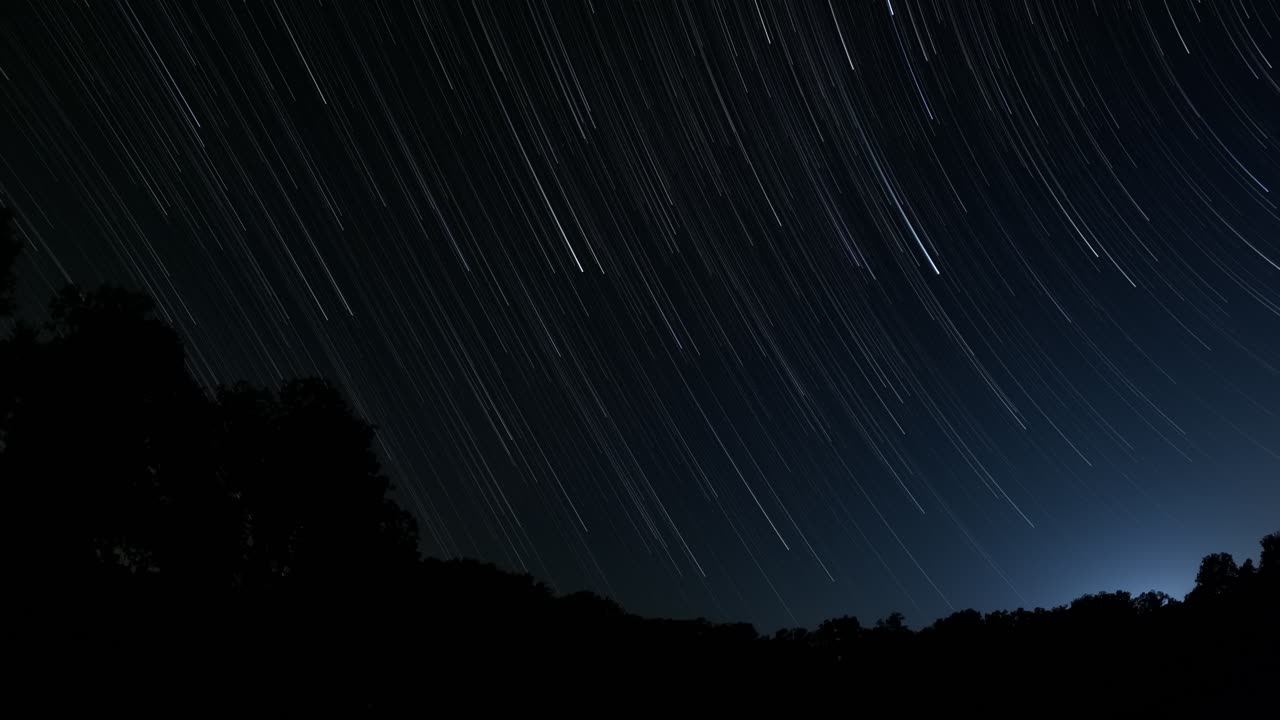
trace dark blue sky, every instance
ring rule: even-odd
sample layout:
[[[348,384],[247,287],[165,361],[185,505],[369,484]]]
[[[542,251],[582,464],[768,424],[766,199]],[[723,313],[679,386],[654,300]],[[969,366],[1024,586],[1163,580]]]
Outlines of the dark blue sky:
[[[1256,538],[1279,527],[1280,233],[1277,7],[1265,3],[752,3],[191,2],[9,3],[0,16],[0,181],[27,245],[21,296],[30,309],[61,284],[111,282],[147,289],[188,340],[195,373],[208,384],[320,374],[336,379],[379,430],[386,467],[434,556],[476,556],[544,578],[560,590],[595,589],[642,613],[751,620],[766,630],[852,612],[867,621],[899,609],[919,625],[953,609],[1050,606],[1098,589],[1187,591],[1200,556],[1216,550],[1254,556]]]

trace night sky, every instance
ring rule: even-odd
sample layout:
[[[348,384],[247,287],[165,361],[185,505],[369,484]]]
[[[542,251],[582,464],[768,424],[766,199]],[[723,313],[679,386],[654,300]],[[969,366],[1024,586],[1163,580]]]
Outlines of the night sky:
[[[1098,589],[1188,591],[1202,554],[1255,555],[1256,538],[1280,527],[1280,130],[1280,5],[1268,1],[1052,2],[505,2],[7,1],[0,13],[0,183],[25,245],[19,296],[30,314],[60,285],[109,282],[147,290],[188,341],[192,371],[208,385],[319,374],[334,379],[378,430],[378,446],[401,503],[417,515],[428,554],[477,557],[536,575],[561,591],[592,588],[643,614],[753,621],[764,631],[849,613],[868,621],[899,609],[917,626],[953,610],[1051,606]]]

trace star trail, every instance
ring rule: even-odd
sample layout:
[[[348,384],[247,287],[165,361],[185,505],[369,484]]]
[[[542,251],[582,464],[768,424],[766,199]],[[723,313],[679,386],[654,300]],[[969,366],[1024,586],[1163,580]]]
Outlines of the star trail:
[[[869,619],[900,609],[916,624],[961,607],[1050,606],[1098,589],[1186,591],[1199,555],[1218,549],[1248,554],[1256,538],[1280,525],[1280,206],[1279,6],[1250,0],[1127,2],[723,2],[124,1],[8,2],[0,13],[0,193],[14,209],[25,250],[19,291],[29,315],[60,285],[111,283],[144,289],[188,342],[192,371],[205,384],[329,376],[378,429],[378,446],[401,503],[418,515],[426,553],[480,558],[538,576],[562,591],[591,587],[642,613],[750,620],[768,629],[852,612]]]

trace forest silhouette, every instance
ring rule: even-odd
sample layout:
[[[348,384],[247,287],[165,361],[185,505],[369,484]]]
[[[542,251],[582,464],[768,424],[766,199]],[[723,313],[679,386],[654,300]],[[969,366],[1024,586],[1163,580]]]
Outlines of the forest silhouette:
[[[7,553],[2,640],[11,655],[43,656],[60,668],[74,663],[87,672],[168,664],[223,668],[222,690],[201,703],[259,701],[367,708],[420,706],[427,677],[434,695],[463,692],[464,676],[493,688],[499,676],[547,673],[647,688],[650,693],[690,686],[742,703],[767,694],[784,703],[826,702],[879,714],[936,708],[1024,706],[1026,713],[1164,711],[1179,714],[1240,714],[1272,708],[1280,674],[1280,533],[1263,537],[1258,565],[1220,553],[1204,557],[1191,592],[1182,600],[1157,592],[1102,592],[1050,609],[955,613],[914,632],[897,613],[867,626],[848,616],[763,637],[750,624],[641,618],[588,591],[558,596],[539,581],[475,561],[421,558],[415,519],[396,504],[373,447],[374,431],[326,380],[298,378],[271,389],[242,384],[213,389],[202,387],[189,372],[180,336],[157,317],[147,296],[109,286],[88,292],[71,286],[55,296],[39,326],[14,319],[14,270],[20,247],[8,210],[0,237],[0,314],[11,328],[0,342],[0,530]],[[139,669],[140,698],[177,692]],[[325,690],[300,693],[283,677],[327,677]]]

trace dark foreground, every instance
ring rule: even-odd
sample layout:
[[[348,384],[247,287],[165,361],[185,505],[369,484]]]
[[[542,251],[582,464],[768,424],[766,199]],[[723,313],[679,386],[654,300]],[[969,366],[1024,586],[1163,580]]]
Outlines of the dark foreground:
[[[421,560],[415,520],[397,506],[373,449],[374,429],[324,380],[298,380],[271,389],[239,385],[209,390],[193,380],[181,341],[141,294],[109,288],[87,293],[71,287],[58,295],[40,323],[14,323],[0,342],[0,544],[6,550],[0,616],[7,706],[55,716],[70,706],[97,716],[138,708],[179,716],[213,708],[223,714],[399,712],[455,715],[515,711],[539,716],[573,707],[601,715],[711,708],[803,715],[817,710],[882,715],[988,712],[1021,715],[1164,713],[1180,716],[1275,716],[1280,675],[1280,535],[1265,537],[1257,566],[1220,554],[1205,556],[1193,592],[1181,601],[1158,593],[1100,593],[1048,610],[957,613],[915,632],[896,614],[866,627],[850,616],[762,638],[751,625],[640,618],[589,592],[556,597],[543,584],[471,561]],[[0,320],[11,312],[13,238],[0,233]]]

